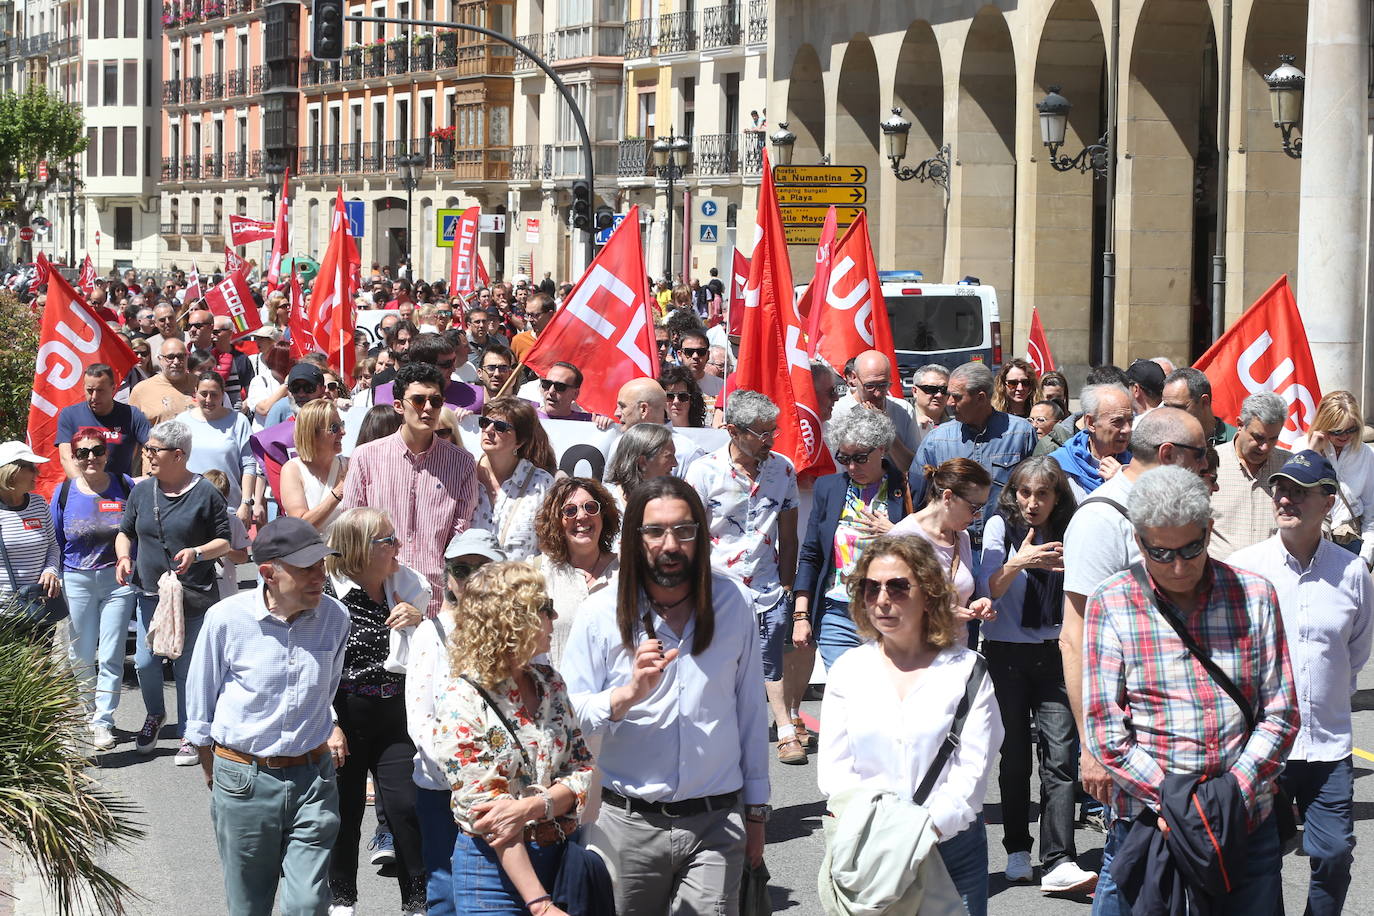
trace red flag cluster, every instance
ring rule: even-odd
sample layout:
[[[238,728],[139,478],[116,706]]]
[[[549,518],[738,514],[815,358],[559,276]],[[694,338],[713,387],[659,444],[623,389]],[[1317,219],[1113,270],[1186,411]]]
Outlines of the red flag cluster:
[[[273,245],[266,274],[269,291],[274,291],[280,286],[281,274],[281,266],[290,241],[289,217],[289,170],[283,173],[281,195],[276,211],[276,217],[273,232]]]
[[[308,333],[315,347],[326,354],[330,366],[335,367],[343,379],[351,379],[356,356],[353,339],[356,326],[355,299],[360,268],[360,257],[357,247],[349,233],[349,224],[340,187],[337,194],[328,247],[321,262],[320,271],[312,287],[310,299],[304,317],[306,323],[302,339]],[[293,345],[297,336],[296,307],[292,306],[292,331]],[[292,282],[293,297],[297,294],[298,284],[293,269]]]

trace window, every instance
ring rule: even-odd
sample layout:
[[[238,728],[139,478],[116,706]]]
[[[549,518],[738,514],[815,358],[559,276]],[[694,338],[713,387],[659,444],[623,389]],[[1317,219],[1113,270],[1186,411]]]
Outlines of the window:
[[[102,69],[103,104],[109,106],[118,105],[118,65],[113,62],[105,62]]]
[[[138,19],[139,5],[138,0],[125,0],[124,5],[124,38],[138,38]],[[145,2],[144,6],[152,6],[152,4]]]
[[[87,176],[93,176],[97,174],[98,151],[98,136],[96,128],[92,127],[87,129],[87,138],[88,144],[86,152],[86,160],[85,169]]]
[[[619,138],[620,107],[621,95],[620,87],[612,84],[601,84],[596,87],[592,124],[588,126],[594,140],[614,140]]]
[[[154,99],[153,76],[153,63],[150,59],[144,61],[144,86],[145,90],[144,101],[144,107],[153,107],[155,103]]]
[[[495,106],[489,109],[490,129],[490,145],[498,147],[509,146],[511,142],[510,131],[510,109],[506,106]]]
[[[126,177],[136,177],[138,172],[137,141],[137,126],[126,126],[121,128],[122,132],[122,175]]]
[[[105,38],[114,38],[118,37],[119,14],[118,13],[118,0],[105,0],[103,17],[104,19],[104,30],[103,34]]]
[[[145,126],[144,131],[144,178],[150,178],[154,177],[153,168],[153,151],[152,126]]]
[[[133,207],[115,207],[114,249],[119,250],[131,250],[133,238]]]
[[[567,103],[560,96],[558,112],[557,143],[575,143],[580,142],[580,136],[571,109]],[[584,83],[568,85],[569,92],[578,108],[582,111],[586,111],[588,103],[588,85]]]
[[[683,120],[682,127],[682,135],[690,139],[695,136],[695,100],[696,80],[692,77],[685,77],[682,82]]]
[[[563,28],[591,23],[592,0],[558,0],[558,27]]]
[[[93,61],[87,63],[86,96],[86,103],[88,107],[96,107],[99,103],[99,64]]]
[[[99,27],[100,19],[98,6],[94,3],[89,3],[87,7],[87,32],[86,37],[89,39],[96,39],[100,37]]]
[[[115,177],[118,173],[118,164],[117,127],[101,127],[101,144],[102,150],[100,175],[107,177]]]
[[[123,104],[127,106],[137,106],[138,70],[137,61],[124,61],[123,66]]]

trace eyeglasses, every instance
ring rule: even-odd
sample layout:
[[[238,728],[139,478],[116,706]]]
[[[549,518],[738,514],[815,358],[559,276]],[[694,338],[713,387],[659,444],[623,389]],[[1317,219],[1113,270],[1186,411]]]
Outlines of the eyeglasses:
[[[683,403],[687,403],[691,401],[692,395],[688,392],[666,392],[665,394],[667,401],[674,401]]]
[[[444,404],[444,397],[440,394],[433,394],[427,395],[418,394],[406,396],[405,400],[417,411],[422,410],[427,403],[432,409],[440,409]]]
[[[1172,441],[1167,443],[1177,448],[1184,449],[1200,459],[1206,456],[1207,449],[1203,447],[1192,446],[1192,445]]]
[[[1357,424],[1340,430],[1331,430],[1326,434],[1332,438],[1344,438],[1352,436],[1361,430]]]
[[[644,525],[639,528],[639,532],[646,543],[654,544],[663,542],[670,532],[679,543],[693,542],[697,537],[699,525],[693,521],[670,526],[658,525]]]
[[[90,457],[104,457],[107,453],[107,449],[105,445],[101,444],[92,447],[76,448],[72,451],[74,456],[77,460],[84,460]]]
[[[931,396],[943,396],[947,394],[947,386],[943,385],[924,385],[918,384],[915,387],[924,393]]]
[[[658,350],[663,351],[668,349],[670,345],[670,341],[665,339],[665,340],[656,340],[656,346]]]
[[[576,518],[580,511],[591,517],[599,515],[601,510],[601,506],[599,502],[595,500],[589,500],[581,504],[567,503],[561,509],[561,514],[564,518],[571,519]]]
[[[1159,563],[1172,563],[1177,555],[1185,560],[1193,560],[1202,553],[1206,546],[1207,536],[1205,535],[1192,542],[1177,548],[1162,548],[1151,545],[1140,539],[1141,546],[1152,560]]]
[[[145,445],[142,450],[145,457],[154,458],[161,452],[170,452],[179,450],[173,447],[161,447],[149,445]]]
[[[290,384],[288,389],[291,394],[299,396],[313,395],[319,386],[310,382],[298,382]]]
[[[551,389],[559,393],[565,392],[572,386],[568,383],[556,381],[548,379],[540,379],[540,386],[543,390],[547,391]]]
[[[507,364],[494,364],[492,365],[486,365],[482,366],[483,371],[492,374],[497,374],[510,372],[513,368]]]
[[[684,347],[679,349],[679,353],[685,356],[692,357],[705,357],[708,353],[710,348],[704,347],[697,348],[693,347]]]
[[[344,424],[340,422],[331,422],[324,429],[324,431],[332,435],[337,435],[343,433],[345,430]]]
[[[761,441],[770,442],[776,439],[778,432],[776,428],[766,431],[761,432],[747,426],[743,426],[740,430]]]
[[[485,430],[492,427],[499,434],[505,434],[514,431],[514,426],[507,421],[484,416],[478,418],[479,428]]]
[[[972,510],[975,514],[979,512],[983,509],[984,505],[974,501],[953,490],[949,490],[950,495],[962,502]]]
[[[834,456],[837,465],[844,467],[852,465],[866,465],[876,448],[860,453],[849,454],[841,452],[836,452]]]
[[[906,578],[894,578],[882,582],[869,578],[861,578],[858,584],[860,592],[865,602],[870,603],[876,602],[885,589],[891,601],[900,602],[906,600],[911,593],[912,587],[911,582]]]
[[[330,392],[336,394],[343,390],[340,382],[328,382],[326,385],[326,389]]]
[[[435,318],[452,318],[453,314],[451,310],[443,310],[435,312]]]
[[[1032,387],[1032,382],[1028,379],[1011,379],[1009,378],[1005,380],[1005,385],[1008,387]]]
[[[164,354],[160,355],[160,359],[169,362],[184,362],[187,358],[188,354],[184,353],[176,353],[174,354]]]
[[[890,380],[881,380],[877,381],[861,383],[861,387],[868,392],[879,392],[890,388],[891,384]]]
[[[196,330],[210,326],[210,322],[188,322],[187,327],[192,330]]]
[[[394,534],[382,537],[377,537],[372,539],[372,544],[379,546],[394,547],[398,546],[399,542],[398,537]]]

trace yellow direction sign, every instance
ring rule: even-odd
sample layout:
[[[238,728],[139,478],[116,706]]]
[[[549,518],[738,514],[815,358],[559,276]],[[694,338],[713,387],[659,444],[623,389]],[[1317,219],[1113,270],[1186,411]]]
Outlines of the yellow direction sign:
[[[821,232],[821,226],[817,224],[804,226],[783,226],[787,245],[814,245],[818,244]]]
[[[823,224],[829,207],[793,206],[780,206],[781,219],[785,224],[818,225]],[[842,228],[852,224],[866,208],[861,207],[836,207],[837,225]]]
[[[773,178],[776,185],[800,184],[805,185],[831,185],[866,184],[867,168],[863,166],[830,165],[800,166],[776,166],[773,170]]]
[[[778,203],[782,206],[809,205],[813,206],[833,204],[842,205],[858,205],[866,203],[866,188],[859,186],[821,186],[817,187],[787,186],[775,187]]]

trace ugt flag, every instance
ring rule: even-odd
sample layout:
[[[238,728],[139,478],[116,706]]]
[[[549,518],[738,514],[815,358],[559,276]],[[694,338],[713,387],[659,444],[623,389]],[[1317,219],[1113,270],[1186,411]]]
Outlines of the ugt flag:
[[[1045,332],[1039,317],[1037,308],[1033,307],[1031,325],[1027,342],[1027,359],[1035,368],[1038,374],[1042,374],[1055,369],[1055,365]]]

